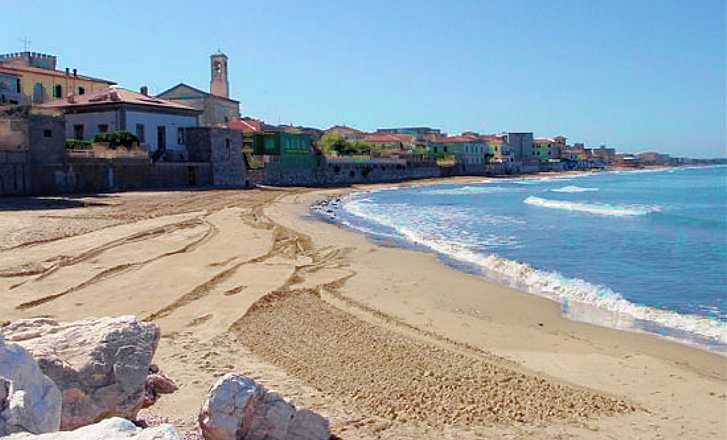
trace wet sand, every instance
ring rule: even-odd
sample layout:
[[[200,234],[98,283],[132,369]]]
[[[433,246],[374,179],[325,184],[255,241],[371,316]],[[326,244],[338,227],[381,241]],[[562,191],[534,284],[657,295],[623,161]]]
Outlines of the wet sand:
[[[0,203],[0,321],[33,316],[49,316],[64,320],[106,315],[134,314],[159,323],[163,333],[156,362],[181,385],[180,391],[161,400],[150,412],[173,419],[189,430],[209,386],[223,373],[240,370],[296,402],[330,417],[335,434],[345,439],[498,438],[724,438],[727,433],[727,365],[724,357],[649,336],[596,327],[563,319],[558,305],[451,269],[428,254],[376,244],[362,236],[310,217],[309,206],[317,200],[351,190],[273,190],[127,193],[69,199],[3,199]]]

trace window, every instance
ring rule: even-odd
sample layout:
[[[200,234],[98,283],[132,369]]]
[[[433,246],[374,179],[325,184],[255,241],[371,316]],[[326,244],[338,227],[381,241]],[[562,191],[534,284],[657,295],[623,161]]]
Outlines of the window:
[[[229,160],[231,156],[231,142],[229,138],[226,138],[225,141],[225,159],[223,160]]]
[[[136,135],[140,142],[143,143],[145,142],[145,137],[144,124],[136,124]]]
[[[18,79],[16,81],[16,91],[17,93],[21,93],[21,81],[22,80]]]
[[[52,136],[52,130],[48,129],[44,129],[43,132],[43,136],[46,138],[51,138]]]
[[[82,124],[78,124],[73,126],[74,134],[74,138],[78,140],[83,140],[84,138],[84,125]]]
[[[178,127],[177,130],[177,143],[178,145],[182,145],[185,144],[185,137],[184,128]]]
[[[43,85],[40,83],[36,83],[33,88],[33,102],[36,103],[41,103],[44,101],[45,95],[45,91]]]
[[[85,88],[81,86],[79,86],[78,89],[78,95],[84,95],[85,93]]]
[[[53,96],[56,98],[61,98],[62,96],[62,86],[60,85],[55,85],[53,89]]]
[[[99,124],[98,127],[98,132],[101,133],[107,133],[109,128],[108,124]]]

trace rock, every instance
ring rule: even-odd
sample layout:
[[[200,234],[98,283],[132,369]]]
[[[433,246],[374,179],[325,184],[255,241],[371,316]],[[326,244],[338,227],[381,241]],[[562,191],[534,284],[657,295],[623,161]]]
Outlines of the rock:
[[[178,390],[178,388],[174,381],[169,378],[165,375],[154,365],[152,365],[146,378],[145,383],[145,393],[142,407],[147,408],[153,405],[160,398],[162,394],[170,394]]]
[[[0,437],[11,433],[25,431],[38,434],[57,430],[60,426],[62,398],[60,390],[41,370],[29,352],[17,344],[5,342],[0,334]]]
[[[158,327],[152,323],[141,322],[130,316],[61,323],[50,319],[40,318],[15,321],[2,329],[7,339],[18,343],[30,351],[44,373],[54,381],[63,394],[61,430],[71,430],[97,422],[104,418],[116,416],[133,419],[142,406],[153,404],[162,392],[176,388],[167,377],[148,380],[152,359],[157,347],[160,335]]]
[[[172,425],[166,424],[156,427],[143,429],[128,420],[116,417],[113,417],[89,426],[82,427],[72,431],[47,433],[48,434],[34,435],[25,433],[13,435],[4,440],[182,440],[176,430]]]
[[[318,414],[308,410],[299,410],[276,393],[268,391],[251,379],[241,375],[229,373],[219,379],[210,390],[201,410],[198,419],[204,438],[208,440],[327,440],[331,437],[328,421]]]

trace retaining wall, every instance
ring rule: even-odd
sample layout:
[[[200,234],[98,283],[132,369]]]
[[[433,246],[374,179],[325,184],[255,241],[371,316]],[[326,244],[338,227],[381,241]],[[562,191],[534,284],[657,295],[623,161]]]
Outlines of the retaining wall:
[[[278,161],[268,162],[265,167],[263,182],[268,185],[279,186],[341,186],[353,184],[391,182],[397,182],[405,180],[440,177],[440,169],[432,162],[410,162],[395,160],[350,161],[340,160],[329,161],[320,157],[317,166],[309,168],[290,166]]]

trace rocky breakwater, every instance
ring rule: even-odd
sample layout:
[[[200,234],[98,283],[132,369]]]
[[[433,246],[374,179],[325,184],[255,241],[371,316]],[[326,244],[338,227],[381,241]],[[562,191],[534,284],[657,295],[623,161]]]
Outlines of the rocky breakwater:
[[[134,420],[140,408],[151,406],[163,394],[175,391],[177,386],[151,363],[160,338],[160,332],[156,324],[142,322],[131,316],[94,319],[65,323],[43,318],[16,321],[1,329],[5,339],[18,344],[30,352],[42,371],[62,392],[61,430],[71,430],[98,422],[103,419],[116,416]]]

